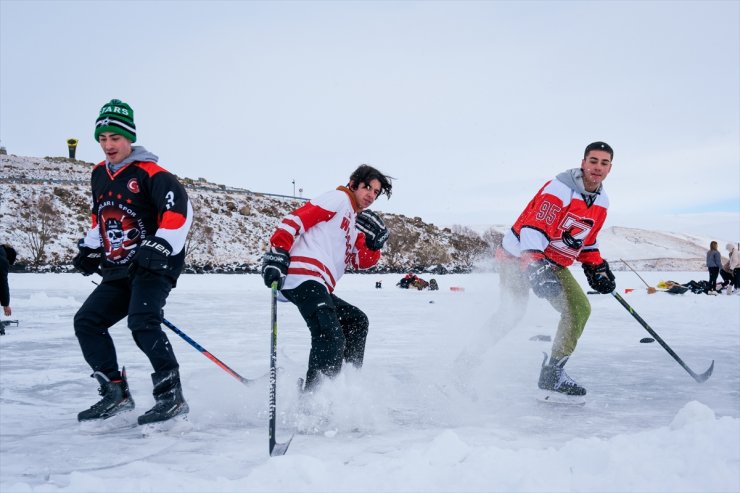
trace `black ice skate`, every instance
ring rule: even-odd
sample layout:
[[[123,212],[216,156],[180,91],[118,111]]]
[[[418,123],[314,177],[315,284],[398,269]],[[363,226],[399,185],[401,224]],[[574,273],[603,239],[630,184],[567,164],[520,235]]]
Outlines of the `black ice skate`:
[[[153,392],[156,402],[154,407],[138,418],[139,425],[154,423],[165,421],[177,416],[189,413],[189,407],[183,396],[181,383],[178,369],[173,370],[157,372],[151,375],[154,387]]]
[[[546,353],[543,361],[538,386],[542,390],[559,393],[568,396],[584,396],[586,393],[586,389],[575,382],[572,378],[568,376],[563,367],[568,359],[568,355],[559,360],[554,360],[552,357],[548,363]]]
[[[130,394],[126,378],[125,367],[121,370],[121,378],[118,380],[112,380],[102,373],[98,371],[94,372],[92,376],[97,379],[100,385],[98,392],[103,398],[87,410],[83,411],[78,414],[78,421],[104,420],[121,413],[127,411],[134,409],[135,405],[134,401]]]

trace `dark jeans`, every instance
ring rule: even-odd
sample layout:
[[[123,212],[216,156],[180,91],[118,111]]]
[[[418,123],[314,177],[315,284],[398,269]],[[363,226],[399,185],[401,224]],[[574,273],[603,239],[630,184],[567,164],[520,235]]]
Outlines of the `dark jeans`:
[[[740,268],[736,268],[733,270],[734,284],[734,288],[740,290]]]
[[[329,293],[323,285],[314,281],[308,281],[291,290],[283,290],[282,294],[290,301],[296,305],[307,324],[311,334],[311,346],[305,389],[310,390],[320,383],[320,378],[322,374],[331,378],[337,375],[342,368],[343,360],[357,367],[362,367],[369,324],[367,316],[358,308]]]
[[[720,268],[718,267],[710,267],[708,268],[709,272],[709,290],[713,290],[712,291],[716,290],[717,279],[718,277]]]
[[[74,329],[85,359],[93,370],[102,372],[110,378],[119,378],[119,368],[114,343],[107,329],[128,315],[128,325],[136,344],[148,357],[155,372],[176,370],[179,366],[168,338],[161,328],[162,311],[172,286],[172,281],[167,278],[145,271],[140,270],[131,282],[128,278],[102,282],[90,295],[74,317]]]

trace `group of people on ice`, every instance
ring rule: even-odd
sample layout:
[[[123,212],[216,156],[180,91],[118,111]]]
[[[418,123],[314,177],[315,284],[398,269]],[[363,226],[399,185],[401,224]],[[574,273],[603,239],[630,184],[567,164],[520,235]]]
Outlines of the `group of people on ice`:
[[[709,279],[705,292],[708,294],[715,294],[720,293],[724,290],[729,296],[734,291],[740,294],[740,252],[738,252],[739,245],[731,243],[727,243],[725,248],[728,253],[728,259],[723,262],[718,246],[717,241],[712,241],[706,257],[706,263],[709,273]],[[718,282],[720,275],[722,280]]]
[[[126,316],[134,341],[151,361],[154,407],[137,418],[140,424],[165,421],[188,412],[177,360],[162,326],[165,301],[183,269],[185,240],[193,220],[193,210],[185,190],[176,177],[159,164],[157,156],[138,145],[133,108],[115,98],[102,106],[96,121],[94,136],[105,156],[92,170],[92,207],[90,231],[79,242],[73,265],[85,275],[101,274],[102,280],[74,316],[74,328],[84,357],[100,387],[101,400],[78,414],[78,421],[102,420],[135,408],[124,367],[120,367],[109,328]],[[522,319],[530,290],[537,296],[546,299],[561,317],[550,354],[543,363],[537,385],[542,389],[565,395],[584,395],[587,390],[566,374],[564,367],[576,347],[591,312],[588,299],[568,268],[576,261],[581,263],[590,287],[603,294],[615,290],[615,278],[599,251],[597,238],[606,218],[609,201],[602,184],[612,169],[613,149],[603,141],[588,144],[578,167],[564,171],[543,185],[524,209],[495,254],[500,264],[501,302],[481,340],[460,356],[455,364],[470,364]],[[353,171],[344,184],[313,199],[284,217],[277,226],[263,258],[261,274],[267,287],[276,282],[281,294],[296,306],[312,334],[307,373],[301,389],[304,394],[316,391],[324,380],[337,376],[345,363],[362,367],[370,321],[363,311],[334,294],[340,279],[347,269],[367,269],[377,264],[390,233],[380,215],[369,209],[381,195],[392,196],[392,178],[365,163]]]

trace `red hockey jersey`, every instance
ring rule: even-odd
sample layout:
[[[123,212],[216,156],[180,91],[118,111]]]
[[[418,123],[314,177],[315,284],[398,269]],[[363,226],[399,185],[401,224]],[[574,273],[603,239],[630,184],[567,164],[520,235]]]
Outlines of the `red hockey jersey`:
[[[502,246],[509,254],[520,257],[524,265],[544,257],[563,267],[568,267],[575,261],[588,264],[600,264],[603,260],[599,252],[597,236],[606,219],[609,200],[602,187],[597,193],[585,192],[579,179],[573,180],[572,169],[546,183],[530,202],[503,239]]]

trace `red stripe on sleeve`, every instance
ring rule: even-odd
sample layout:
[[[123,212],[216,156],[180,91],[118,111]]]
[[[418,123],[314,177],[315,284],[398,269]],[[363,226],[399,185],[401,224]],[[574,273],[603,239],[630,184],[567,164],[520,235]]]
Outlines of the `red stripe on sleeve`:
[[[186,217],[179,213],[174,212],[170,211],[166,211],[163,215],[158,226],[165,229],[175,230],[180,228],[184,225],[186,221]]]

